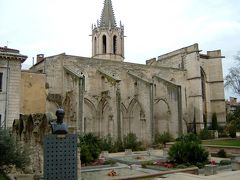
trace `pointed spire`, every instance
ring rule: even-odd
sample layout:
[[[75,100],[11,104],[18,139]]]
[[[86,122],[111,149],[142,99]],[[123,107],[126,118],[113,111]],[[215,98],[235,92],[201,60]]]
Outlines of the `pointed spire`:
[[[116,22],[113,9],[112,5],[112,1],[110,0],[105,0],[104,2],[104,6],[102,12],[100,23],[100,27],[116,27]]]

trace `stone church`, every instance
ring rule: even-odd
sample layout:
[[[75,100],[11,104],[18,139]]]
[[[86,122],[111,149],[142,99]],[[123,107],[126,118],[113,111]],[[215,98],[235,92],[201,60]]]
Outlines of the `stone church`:
[[[65,120],[72,131],[77,132],[92,132],[104,137],[109,134],[116,138],[121,138],[125,135],[131,132],[135,133],[139,139],[145,142],[152,142],[156,133],[170,132],[175,137],[184,133],[191,128],[194,121],[199,131],[203,126],[203,124],[211,122],[212,113],[217,113],[218,122],[222,123],[226,122],[225,113],[224,84],[223,84],[222,61],[221,50],[210,51],[202,55],[197,43],[145,61],[147,65],[124,62],[124,27],[121,23],[117,25],[115,18],[111,0],[105,0],[100,20],[92,28],[92,57],[82,57],[64,54],[65,53],[49,57],[45,57],[41,53],[37,57],[37,63],[31,67],[30,72],[44,74],[46,79],[45,83],[46,99],[46,112],[55,112],[57,107],[63,107],[65,111]]]

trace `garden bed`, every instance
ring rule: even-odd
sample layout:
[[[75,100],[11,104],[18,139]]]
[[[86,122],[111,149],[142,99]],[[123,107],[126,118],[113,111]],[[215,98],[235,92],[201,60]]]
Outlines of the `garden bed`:
[[[130,165],[131,164],[137,164],[139,165],[146,162],[153,161],[161,160],[165,160],[165,158],[158,156],[148,155],[144,155],[138,154],[140,155],[135,155],[123,156],[115,157],[107,158],[121,163],[122,163]]]
[[[114,168],[98,169],[97,171],[96,169],[93,171],[86,171],[81,173],[82,179],[86,180],[90,180],[101,179],[108,180],[121,178],[125,178],[129,176],[138,176],[147,175],[149,174],[148,171],[140,168],[135,169],[132,169],[128,167],[116,167]]]

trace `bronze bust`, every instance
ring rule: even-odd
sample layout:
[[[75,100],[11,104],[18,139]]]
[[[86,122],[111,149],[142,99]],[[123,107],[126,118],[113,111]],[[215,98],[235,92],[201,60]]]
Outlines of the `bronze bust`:
[[[56,112],[57,119],[56,122],[51,123],[52,130],[52,134],[66,134],[68,133],[68,129],[67,125],[63,122],[63,120],[65,113],[63,109],[57,109]]]

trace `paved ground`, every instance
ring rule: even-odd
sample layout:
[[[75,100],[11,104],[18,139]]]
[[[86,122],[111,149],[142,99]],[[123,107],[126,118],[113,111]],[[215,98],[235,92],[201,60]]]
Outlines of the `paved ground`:
[[[166,178],[158,178],[158,180],[164,179],[165,180],[240,180],[240,171],[228,171],[230,172],[225,172],[219,173],[215,175],[207,176],[201,176],[189,174],[181,173],[171,174],[166,176]]]
[[[163,180],[161,179],[168,180],[206,180],[240,180],[240,170],[238,171],[222,171],[217,173],[219,174],[209,176],[199,175],[195,175],[183,173],[179,173],[166,175],[165,174],[164,178],[152,178],[155,180]],[[152,155],[163,156],[163,151],[161,150],[151,150],[151,153]],[[123,151],[122,153],[110,153],[109,156],[110,157],[124,156],[125,155]],[[213,160],[218,163],[223,159],[221,158],[219,158],[211,157],[211,160]],[[134,154],[144,154],[148,152],[144,151],[142,152],[134,152]]]

